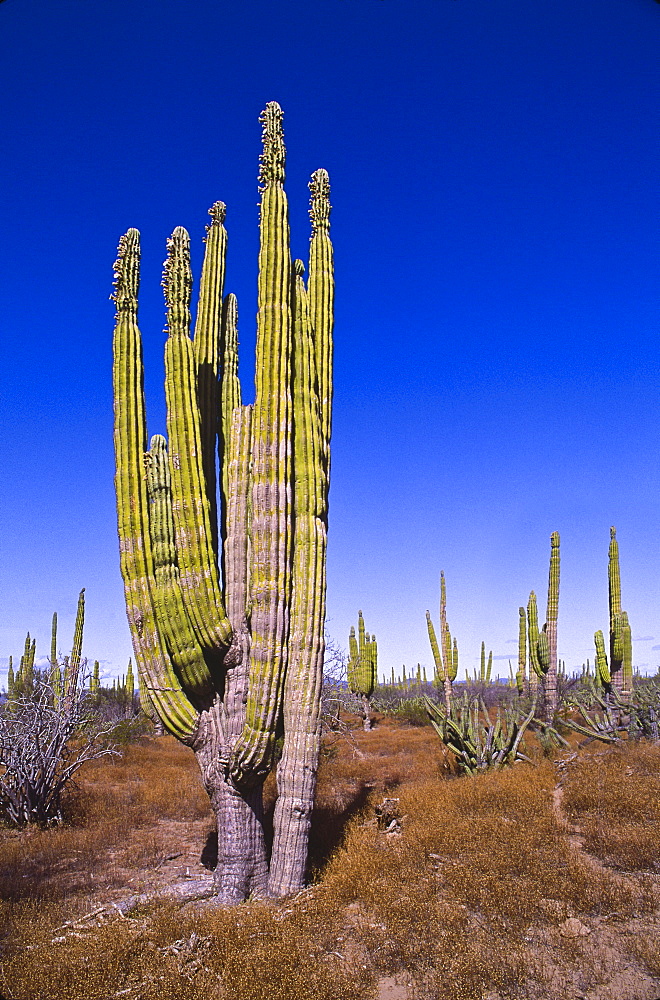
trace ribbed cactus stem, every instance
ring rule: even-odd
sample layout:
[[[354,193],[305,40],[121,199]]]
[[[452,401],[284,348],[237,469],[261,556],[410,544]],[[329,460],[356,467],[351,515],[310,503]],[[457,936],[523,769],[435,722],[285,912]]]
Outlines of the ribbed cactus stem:
[[[632,689],[632,665],[624,663],[629,640],[629,626],[627,616],[621,609],[621,586],[618,542],[615,527],[611,527],[608,560],[608,576],[610,647],[610,669],[612,686],[620,697],[627,697]]]
[[[439,646],[435,631],[429,611],[427,609],[426,614],[427,628],[431,647],[435,665],[435,683],[437,687],[444,683],[445,677],[444,663],[441,655]]]
[[[150,541],[147,489],[143,468],[143,457],[146,451],[146,421],[143,390],[142,345],[137,320],[137,299],[140,251],[138,230],[130,229],[120,240],[115,269],[115,293],[116,316],[113,343],[113,378],[115,406],[114,438],[116,466],[115,483],[117,503],[120,563],[124,585],[128,619],[135,654],[146,695],[172,734],[184,742],[192,742],[198,726],[197,713],[187,698],[170,664],[169,658],[156,626],[152,591],[153,563]]]
[[[147,484],[150,503],[150,534],[154,579],[152,590],[154,600],[156,623],[159,633],[163,637],[170,659],[189,698],[198,709],[208,708],[213,700],[214,692],[213,681],[200,644],[187,612],[181,589],[176,547],[171,482],[166,439],[160,435],[153,435],[146,457]]]
[[[547,635],[549,661],[544,683],[546,719],[551,722],[557,707],[557,627],[560,577],[560,540],[559,533],[555,531],[551,535],[551,547],[546,625],[544,630]]]
[[[85,591],[83,587],[79,595],[71,655],[65,668],[63,682],[63,696],[65,704],[72,704],[78,687],[81,662],[85,608]]]
[[[218,393],[222,316],[222,305],[224,284],[227,235],[224,225],[226,205],[218,200],[209,210],[211,221],[206,230],[205,250],[196,315],[193,348],[196,370],[197,397],[200,414],[200,430],[204,484],[209,507],[209,516],[212,545],[217,558],[216,448]]]
[[[316,767],[311,765],[319,757],[321,728],[320,697],[323,680],[325,601],[325,557],[327,542],[327,512],[328,484],[324,456],[326,452],[316,390],[318,384],[317,365],[307,291],[303,279],[303,261],[295,260],[292,293],[294,327],[293,346],[294,476],[294,551],[288,664],[284,700],[284,741],[282,757],[277,769],[278,798],[275,813],[275,825],[278,832],[278,850],[271,865],[269,891],[276,896],[303,888],[304,867],[299,860],[305,855],[316,781]],[[372,648],[374,675],[376,668],[375,639]]]
[[[211,514],[204,476],[201,419],[197,398],[195,359],[190,335],[190,301],[192,281],[189,238],[185,229],[177,226],[168,242],[168,255],[164,267],[163,284],[167,306],[168,336],[165,348],[165,384],[172,498],[180,588],[187,613],[201,648],[211,656],[219,657],[231,643],[231,627],[224,610],[210,518]]]
[[[218,454],[221,471],[220,481],[221,501],[221,520],[220,531],[222,543],[222,566],[226,606],[231,601],[231,589],[227,582],[227,572],[225,546],[228,533],[231,529],[230,502],[230,476],[231,464],[235,457],[232,442],[234,411],[241,406],[241,389],[238,373],[238,306],[236,296],[231,292],[223,301],[221,331],[221,376],[219,390],[218,439]],[[229,619],[233,621],[229,608],[227,607]],[[249,451],[249,437],[247,445]]]
[[[309,187],[311,193],[310,204],[310,216],[312,229],[310,242],[308,287],[310,319],[314,333],[323,454],[326,467],[329,470],[329,444],[331,433],[333,366],[334,275],[333,250],[329,234],[330,206],[330,185],[327,170],[319,169],[312,174]]]
[[[606,655],[603,632],[599,630],[594,634],[595,648],[595,658],[596,676],[600,683],[608,690],[611,682],[611,675]]]
[[[527,607],[528,629],[528,643],[530,667],[530,680],[532,680],[532,670],[534,677],[539,678],[543,677],[543,670],[539,661],[538,650],[538,641],[539,637],[537,599],[534,591],[531,591]]]
[[[524,607],[519,607],[519,632],[518,669],[516,675],[516,683],[519,695],[524,694],[526,683],[526,651],[527,645],[526,622],[526,613]]]
[[[129,657],[125,686],[126,696],[129,710],[132,712],[132,708],[135,686],[135,682],[132,665],[132,659]]]
[[[58,659],[57,650],[57,612],[54,612],[52,620],[51,635],[49,682],[53,692],[53,698],[55,706],[59,705],[61,700],[63,691],[61,670]]]
[[[234,783],[244,784],[262,780],[271,768],[287,665],[287,646],[291,589],[291,557],[293,538],[291,484],[292,454],[292,410],[291,373],[292,327],[288,205],[283,186],[285,160],[281,108],[272,101],[261,115],[263,146],[259,176],[261,193],[255,398],[252,420],[252,637],[249,690],[244,728],[232,754],[231,773]]]

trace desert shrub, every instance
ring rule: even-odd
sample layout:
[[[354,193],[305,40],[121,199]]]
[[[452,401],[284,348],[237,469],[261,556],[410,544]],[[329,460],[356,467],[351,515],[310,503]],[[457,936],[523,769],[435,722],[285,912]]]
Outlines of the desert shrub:
[[[108,731],[100,728],[81,686],[74,684],[65,697],[58,697],[48,683],[39,681],[29,696],[11,697],[0,714],[0,818],[11,825],[20,827],[34,822],[45,827],[62,821],[62,793],[82,765],[90,760],[117,752],[107,741]]]

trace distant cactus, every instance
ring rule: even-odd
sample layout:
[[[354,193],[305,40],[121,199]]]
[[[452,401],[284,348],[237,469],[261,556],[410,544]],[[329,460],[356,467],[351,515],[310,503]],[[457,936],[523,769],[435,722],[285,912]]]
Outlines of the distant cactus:
[[[608,579],[610,631],[610,671],[612,687],[620,698],[624,700],[629,697],[632,690],[632,647],[631,632],[627,613],[621,609],[621,587],[618,545],[615,526],[610,528],[610,538],[608,572]]]
[[[519,607],[519,646],[518,669],[515,676],[515,680],[519,696],[524,695],[527,682],[526,673],[526,645],[527,641],[526,632],[526,615],[524,607]]]
[[[333,267],[329,228],[329,180],[323,169],[311,178],[309,274],[305,284],[302,262],[291,260],[287,201],[284,189],[285,157],[281,108],[273,101],[261,115],[263,146],[260,167],[260,215],[255,404],[242,406],[237,370],[236,300],[223,297],[226,240],[224,204],[216,202],[211,209],[193,339],[191,335],[191,271],[188,233],[177,227],[169,241],[164,281],[167,310],[166,389],[168,441],[157,435],[147,447],[141,340],[137,322],[140,234],[130,229],[121,240],[115,271],[116,320],[114,346],[116,483],[121,569],[143,705],[151,705],[171,734],[194,750],[216,815],[221,849],[215,879],[219,900],[232,904],[253,893],[282,896],[302,889],[320,745],[320,703],[324,647],[325,569],[332,386]],[[274,840],[269,871],[263,827],[262,787],[280,746]],[[216,522],[216,443],[218,447],[220,514]]]
[[[456,678],[458,670],[458,650],[456,638],[452,639],[446,616],[446,584],[444,574],[441,570],[440,617],[440,640],[437,639],[429,610],[426,614],[428,635],[435,663],[435,675],[434,682],[437,688],[442,686],[444,693],[445,707],[448,714],[451,710],[452,685]]]
[[[532,590],[527,607],[527,626],[530,667],[536,675],[543,683],[544,712],[547,722],[552,722],[557,706],[557,627],[560,571],[559,532],[553,532],[551,536],[551,549],[546,620],[543,630],[539,632],[536,596]]]
[[[363,706],[363,727],[365,731],[370,731],[373,726],[370,701],[377,681],[377,645],[375,636],[371,636],[365,632],[365,628],[362,611],[358,611],[358,636],[356,637],[354,626],[351,627],[349,638],[348,684],[350,691],[361,698]]]

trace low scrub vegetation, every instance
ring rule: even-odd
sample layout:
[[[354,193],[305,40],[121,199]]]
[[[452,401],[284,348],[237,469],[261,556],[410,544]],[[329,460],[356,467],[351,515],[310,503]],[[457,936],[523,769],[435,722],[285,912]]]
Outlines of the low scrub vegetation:
[[[192,757],[170,737],[143,736],[126,746],[121,759],[90,761],[82,771],[77,790],[63,800],[66,824],[55,829],[3,830],[0,834],[0,885],[3,927],[0,992],[11,999],[182,998],[362,1000],[396,995],[404,1000],[564,999],[569,996],[649,1000],[660,995],[660,970],[657,959],[657,920],[660,913],[658,834],[660,815],[660,747],[643,740],[612,746],[594,743],[576,752],[577,734],[570,735],[571,747],[553,762],[530,737],[531,764],[519,763],[503,771],[454,780],[449,755],[430,726],[414,726],[381,716],[372,732],[364,732],[359,718],[342,718],[351,740],[328,736],[329,751],[323,754],[311,842],[312,883],[301,894],[281,903],[249,902],[235,908],[214,908],[212,901],[177,906],[156,901],[157,893],[178,878],[197,875],[214,864],[213,818]],[[123,901],[142,892],[155,899],[121,914]],[[272,808],[276,790],[267,783],[268,805]]]

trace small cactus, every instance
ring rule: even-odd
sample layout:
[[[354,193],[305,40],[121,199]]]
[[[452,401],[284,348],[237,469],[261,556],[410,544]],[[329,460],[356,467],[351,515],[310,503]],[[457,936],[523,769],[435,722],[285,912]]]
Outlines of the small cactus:
[[[362,611],[358,611],[358,634],[356,638],[355,627],[351,627],[349,638],[348,684],[351,692],[357,695],[362,699],[363,709],[363,726],[365,731],[370,731],[373,726],[370,702],[377,679],[377,647],[376,638],[366,633]]]

